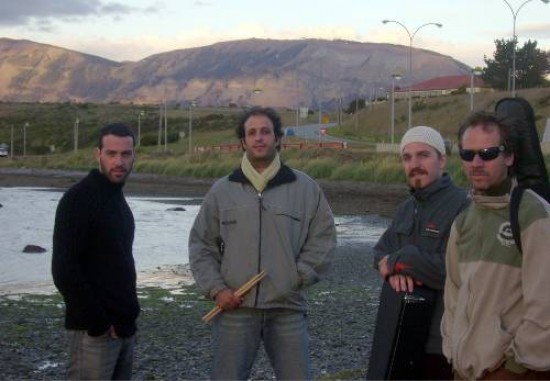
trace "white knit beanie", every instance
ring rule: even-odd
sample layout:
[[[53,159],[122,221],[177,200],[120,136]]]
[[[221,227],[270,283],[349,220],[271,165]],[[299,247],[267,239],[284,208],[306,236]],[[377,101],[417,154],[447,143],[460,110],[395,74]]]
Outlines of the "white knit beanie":
[[[442,155],[446,154],[444,141],[440,133],[434,129],[430,127],[426,126],[417,126],[408,130],[403,137],[401,141],[400,148],[400,152],[402,153],[405,146],[411,143],[424,143],[431,146],[441,153]]]

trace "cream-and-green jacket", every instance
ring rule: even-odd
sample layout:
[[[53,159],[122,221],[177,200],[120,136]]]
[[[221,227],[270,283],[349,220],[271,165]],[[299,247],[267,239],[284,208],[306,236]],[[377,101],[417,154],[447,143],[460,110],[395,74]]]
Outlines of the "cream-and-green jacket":
[[[442,323],[443,351],[461,377],[469,379],[479,378],[487,371],[491,371],[501,366],[506,360],[511,359],[527,368],[535,370],[550,370],[550,205],[532,191],[525,191],[521,200],[519,216],[523,254],[516,247],[512,234],[509,216],[509,194],[496,197],[473,195],[473,203],[459,215],[452,226],[446,256],[447,275],[444,293],[445,309]]]

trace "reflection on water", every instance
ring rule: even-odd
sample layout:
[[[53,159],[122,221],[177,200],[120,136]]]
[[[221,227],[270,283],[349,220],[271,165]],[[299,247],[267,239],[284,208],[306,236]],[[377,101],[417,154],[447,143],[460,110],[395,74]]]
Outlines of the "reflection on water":
[[[338,241],[342,244],[342,241],[363,242],[373,244],[378,241],[378,240],[389,224],[389,220],[376,215],[367,215],[363,216],[336,216],[335,221],[337,228]]]
[[[33,188],[0,188],[0,260],[0,289],[26,282],[51,282],[50,268],[51,264],[52,239],[55,210],[63,192]],[[151,271],[161,267],[188,263],[187,241],[190,228],[199,209],[197,198],[126,197],[134,215],[136,226],[134,254],[137,271]],[[337,216],[336,220],[339,244],[352,243],[361,243],[372,244],[378,239],[388,224],[386,219],[376,216]],[[40,245],[48,251],[43,254],[24,254],[21,249],[28,244]],[[177,207],[184,207],[183,211],[169,210]]]

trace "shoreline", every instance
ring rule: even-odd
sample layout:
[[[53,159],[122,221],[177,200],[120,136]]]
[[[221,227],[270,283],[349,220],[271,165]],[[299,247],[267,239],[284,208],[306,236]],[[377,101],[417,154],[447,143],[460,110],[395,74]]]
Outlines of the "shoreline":
[[[165,290],[171,293],[176,293],[183,287],[192,286],[194,282],[188,263],[180,265],[169,265],[158,267],[153,270],[145,270],[137,272],[137,289],[155,288]],[[14,300],[19,299],[24,296],[43,295],[53,295],[58,293],[53,281],[44,280],[42,281],[29,281],[5,284],[0,284],[0,302],[3,299],[10,299]]]
[[[408,196],[408,189],[404,182],[400,184],[377,184],[348,181],[333,181],[321,179],[316,180],[323,190],[332,210],[335,215],[354,215],[377,214],[391,219],[398,204]],[[216,179],[208,179],[139,173],[134,172],[130,175],[124,189],[126,194],[134,196],[170,196],[203,198]],[[0,168],[0,187],[41,187],[61,189],[67,189],[86,175],[88,171],[38,169],[25,168]]]

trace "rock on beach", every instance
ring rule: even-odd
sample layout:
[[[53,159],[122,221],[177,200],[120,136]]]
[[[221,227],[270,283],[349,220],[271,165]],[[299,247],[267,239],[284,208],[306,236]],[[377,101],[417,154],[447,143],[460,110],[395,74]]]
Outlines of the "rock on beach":
[[[44,253],[48,250],[38,245],[28,244],[23,248],[22,252],[25,253],[36,253],[36,254],[40,253]]]

